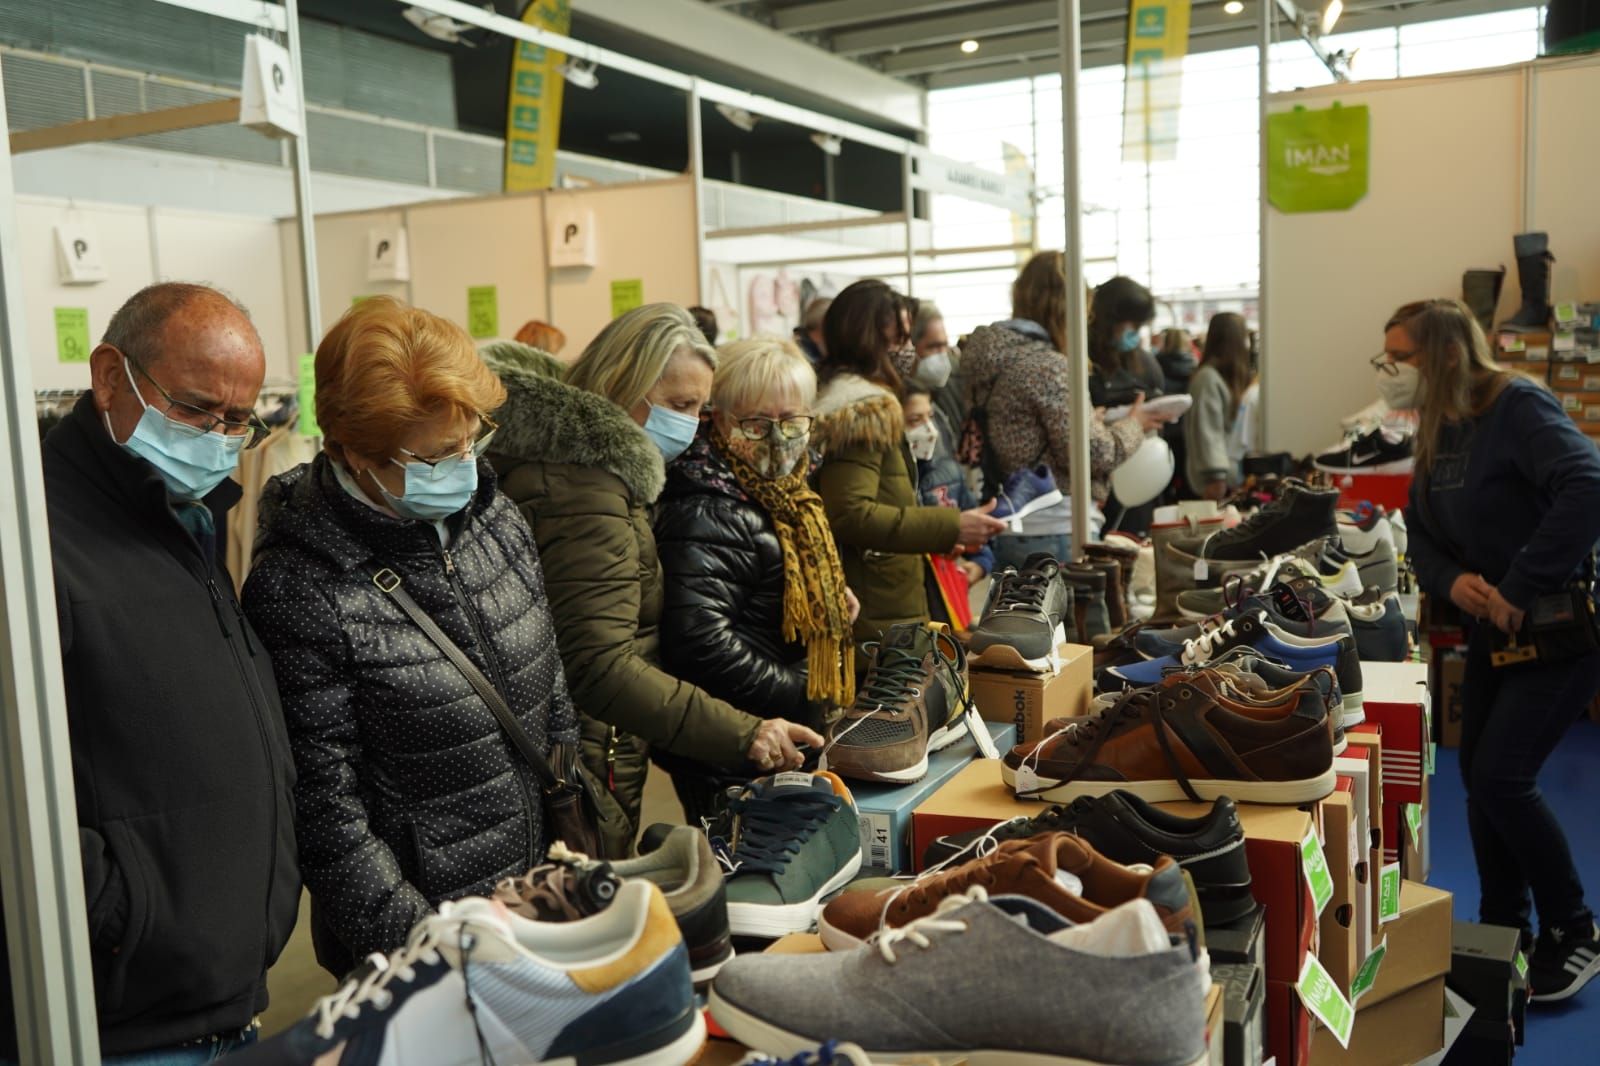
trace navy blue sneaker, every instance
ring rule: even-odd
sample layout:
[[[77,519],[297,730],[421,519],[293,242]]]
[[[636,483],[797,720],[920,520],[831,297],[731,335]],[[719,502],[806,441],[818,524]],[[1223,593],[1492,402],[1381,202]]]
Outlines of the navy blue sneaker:
[[[1008,477],[999,495],[991,517],[1010,523],[1014,529],[1025,516],[1060,503],[1064,499],[1046,465],[1016,471]]]

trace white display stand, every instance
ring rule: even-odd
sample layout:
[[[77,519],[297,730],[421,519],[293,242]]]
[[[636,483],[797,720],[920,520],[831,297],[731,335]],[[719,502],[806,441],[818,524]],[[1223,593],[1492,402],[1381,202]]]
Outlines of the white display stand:
[[[1370,404],[1377,394],[1366,360],[1383,348],[1382,325],[1399,305],[1418,298],[1459,297],[1464,269],[1508,267],[1497,319],[1511,315],[1521,300],[1511,238],[1518,232],[1547,229],[1556,259],[1552,284],[1556,301],[1600,298],[1600,213],[1594,210],[1594,177],[1600,146],[1591,135],[1595,103],[1600,98],[1600,56],[1582,56],[1454,75],[1325,87],[1271,96],[1270,111],[1366,104],[1372,120],[1369,194],[1349,211],[1295,214],[1266,209],[1266,267],[1271,294],[1263,346],[1263,385],[1268,449],[1304,454],[1335,442],[1340,417]]]

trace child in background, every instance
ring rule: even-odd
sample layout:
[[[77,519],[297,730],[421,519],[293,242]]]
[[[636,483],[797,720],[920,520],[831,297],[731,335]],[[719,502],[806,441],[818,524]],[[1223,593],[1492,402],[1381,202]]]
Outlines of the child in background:
[[[902,404],[907,442],[916,465],[919,500],[925,506],[941,506],[964,510],[977,507],[980,502],[966,481],[964,468],[956,462],[945,442],[954,437],[949,427],[941,424],[945,415],[934,406],[930,390],[912,381],[906,385]],[[985,547],[958,557],[953,561],[969,589],[989,576],[994,564],[993,550]],[[930,570],[928,596],[931,616],[934,621],[944,621],[959,629],[969,628],[961,619],[953,618]]]

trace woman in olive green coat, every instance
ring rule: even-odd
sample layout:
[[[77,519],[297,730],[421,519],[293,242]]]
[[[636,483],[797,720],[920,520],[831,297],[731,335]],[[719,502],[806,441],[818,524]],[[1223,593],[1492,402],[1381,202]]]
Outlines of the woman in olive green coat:
[[[595,776],[609,784],[636,830],[647,767],[647,745],[724,767],[772,772],[802,765],[795,743],[822,744],[822,739],[805,726],[746,713],[659,669],[657,628],[662,608],[662,576],[648,514],[664,483],[664,456],[675,457],[693,438],[700,409],[708,399],[715,357],[685,309],[656,303],[628,312],[604,328],[562,380],[560,363],[536,350],[510,342],[489,346],[482,354],[509,390],[490,457],[504,492],[516,502],[532,527],[543,564],[568,689],[581,716],[585,761]]]
[[[915,465],[905,440],[900,395],[903,378],[914,373],[918,357],[909,343],[909,318],[905,300],[880,280],[855,281],[833,299],[824,319],[825,354],[818,373],[821,380],[812,437],[823,453],[816,480],[849,585],[862,604],[854,631],[857,641],[877,641],[892,624],[930,619],[923,572],[925,556],[981,546],[1005,525],[986,514],[993,506],[965,511],[918,505]]]

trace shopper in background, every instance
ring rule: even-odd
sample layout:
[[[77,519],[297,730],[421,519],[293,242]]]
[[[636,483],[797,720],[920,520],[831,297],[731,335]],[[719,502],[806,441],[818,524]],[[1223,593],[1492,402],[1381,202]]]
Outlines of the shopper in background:
[[[214,515],[225,513],[241,496],[229,476],[243,451],[267,435],[252,413],[267,367],[261,342],[245,311],[219,292],[198,285],[163,283],[139,291],[116,312],[90,358],[91,387],[43,443],[43,467],[82,863],[100,1047],[108,1062],[206,1063],[216,1051],[254,1041],[253,1018],[268,1005],[265,974],[290,937],[300,900],[291,799],[294,771],[273,671],[261,642],[241,615],[222,561]],[[17,1059],[10,966],[0,971],[0,1059]]]
[[[244,594],[245,609],[276,661],[299,778],[295,794],[301,860],[313,905],[313,935],[319,962],[338,977],[369,953],[391,950],[443,900],[478,894],[543,858],[548,840],[537,781],[470,680],[378,583],[377,574],[393,574],[416,605],[486,674],[536,744],[576,743],[576,718],[563,681],[538,555],[528,529],[478,458],[496,426],[489,415],[506,395],[462,329],[440,317],[376,296],[351,307],[322,340],[316,355],[316,406],[325,448],[316,459],[270,481],[262,497],[258,548]]]
[[[559,355],[566,342],[566,335],[554,326],[537,320],[530,320],[521,327],[515,336],[517,342],[539,349],[553,356]]]
[[[932,301],[916,301],[912,322],[912,343],[917,355],[917,363],[910,380],[928,391],[942,416],[938,422],[946,450],[953,456],[959,442],[958,435],[966,419],[965,390],[960,371],[959,354],[950,344],[942,312]]]
[[[965,470],[956,460],[947,442],[951,436],[946,426],[943,412],[935,406],[929,389],[914,381],[906,386],[903,404],[907,443],[916,466],[919,501],[925,506],[940,506],[963,511],[978,508],[980,502],[967,484]],[[989,575],[995,565],[992,543],[983,547],[965,552],[954,560],[969,589]],[[927,575],[928,597],[932,618],[937,621],[950,622],[936,578],[931,571]]]
[[[823,324],[828,309],[832,302],[831,298],[819,297],[809,302],[804,310],[802,322],[794,331],[794,338],[797,345],[815,368],[822,362],[824,347]]]
[[[1600,456],[1546,388],[1495,366],[1481,328],[1467,307],[1453,300],[1428,300],[1401,307],[1386,325],[1382,367],[1414,366],[1419,373],[1414,397],[1401,397],[1420,412],[1415,472],[1406,513],[1409,557],[1425,591],[1459,606],[1469,625],[1460,760],[1468,798],[1468,823],[1481,883],[1480,920],[1523,930],[1524,948],[1533,943],[1530,893],[1541,924],[1529,977],[1533,999],[1565,999],[1600,971],[1600,938],[1564,833],[1536,784],[1542,764],[1600,690],[1600,654],[1495,668],[1489,654],[1498,633],[1518,633],[1538,597],[1581,587],[1593,597],[1593,550],[1600,533]]]
[[[854,673],[851,631],[855,608],[819,497],[809,486],[809,442],[817,380],[809,363],[792,343],[774,338],[755,338],[721,348],[711,391],[712,413],[687,451],[668,466],[666,485],[655,511],[654,529],[662,563],[665,596],[661,622],[663,665],[677,676],[734,705],[822,730],[826,708],[853,700]],[[748,781],[756,767],[730,776],[699,760],[658,755],[658,762],[668,769],[691,826],[716,815],[724,807],[727,787]]]
[[[1045,551],[1062,561],[1072,560],[1070,500],[1070,371],[1066,355],[1066,283],[1061,252],[1044,252],[1034,256],[1019,274],[1012,288],[1012,318],[974,331],[962,353],[969,407],[982,407],[986,413],[985,449],[992,450],[993,461],[1006,476],[1044,463],[1058,488],[1069,500],[1027,516],[1028,534],[1008,532],[994,540],[995,565],[1021,567],[1030,554]],[[1110,472],[1138,449],[1146,433],[1166,420],[1145,410],[1137,393],[1129,416],[1107,426],[1098,416],[1090,427],[1091,500],[1100,505],[1108,497]]]
[[[1092,405],[1099,407],[1119,407],[1133,403],[1138,396],[1151,400],[1164,394],[1165,373],[1159,361],[1142,344],[1141,331],[1154,319],[1155,302],[1147,287],[1125,276],[1116,276],[1096,288],[1091,297],[1088,326],[1089,384]],[[1108,527],[1135,534],[1145,533],[1153,516],[1154,502],[1126,509],[1112,493],[1103,504]]]
[[[659,627],[663,606],[661,569],[648,515],[664,485],[664,461],[678,458],[693,443],[711,387],[715,356],[685,309],[659,302],[625,313],[604,328],[561,381],[559,366],[530,350],[508,345],[491,345],[484,355],[510,392],[490,458],[501,477],[502,489],[520,506],[539,544],[567,682],[580,713],[585,760],[598,779],[607,783],[637,828],[647,767],[646,745],[733,770],[750,763],[767,772],[798,767],[803,762],[795,744],[822,744],[813,730],[779,716],[763,719],[764,707],[746,713],[661,669]]]
[[[877,640],[892,624],[929,620],[922,555],[981,547],[1004,526],[987,514],[994,505],[962,511],[918,505],[914,463],[906,442],[900,391],[918,362],[910,342],[910,320],[904,299],[881,280],[863,280],[851,284],[833,300],[824,322],[826,346],[813,435],[824,455],[816,478],[849,583],[863,605],[854,630],[859,641]]]
[[[1163,373],[1162,393],[1170,395],[1187,393],[1191,378],[1199,363],[1198,352],[1195,342],[1188,332],[1180,328],[1169,328],[1161,332],[1159,344],[1154,356]]]
[[[1215,314],[1209,323],[1204,361],[1190,379],[1189,391],[1194,403],[1182,423],[1186,461],[1183,474],[1191,494],[1220,502],[1241,480],[1240,468],[1231,454],[1240,407],[1252,381],[1249,330],[1242,316],[1229,312]]]
[[[709,344],[715,345],[720,333],[720,327],[715,313],[710,309],[698,306],[687,308],[695,322],[696,326]]]

